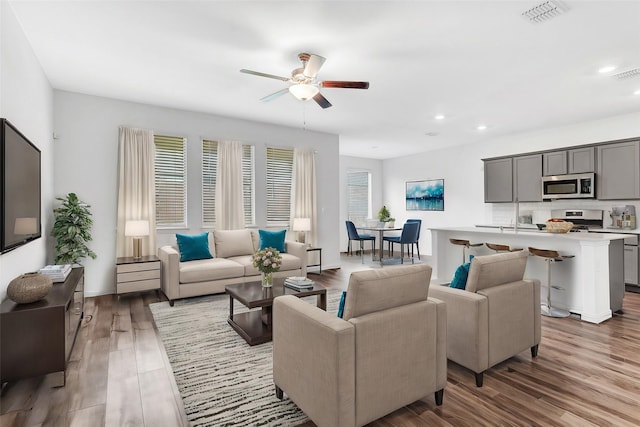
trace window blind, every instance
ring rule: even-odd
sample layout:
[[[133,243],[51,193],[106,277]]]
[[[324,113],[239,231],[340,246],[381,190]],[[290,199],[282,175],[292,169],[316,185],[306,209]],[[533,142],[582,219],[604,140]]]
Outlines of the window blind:
[[[370,188],[370,173],[366,171],[347,171],[347,181],[348,219],[357,224],[360,223],[364,223],[366,219],[371,217]]]
[[[215,227],[215,196],[217,173],[218,149],[218,141],[204,140],[202,142],[202,218],[203,226],[208,227]],[[255,201],[254,145],[243,144],[242,149],[242,162],[243,196],[244,214],[245,226],[249,226],[254,225],[255,221],[254,199]]]
[[[267,147],[266,166],[267,202],[267,226],[287,226],[290,221],[290,212],[293,160],[293,149],[285,149],[281,148]]]
[[[156,225],[161,228],[186,228],[186,139],[182,137],[155,135],[154,140],[156,149],[155,162],[156,211]]]

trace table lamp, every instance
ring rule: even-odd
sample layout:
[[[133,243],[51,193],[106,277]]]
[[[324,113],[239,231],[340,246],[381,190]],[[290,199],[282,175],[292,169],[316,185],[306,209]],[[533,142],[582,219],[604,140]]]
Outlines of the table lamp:
[[[149,235],[149,221],[145,220],[130,220],[126,221],[125,228],[125,236],[133,237],[133,255],[134,259],[141,259],[141,241],[142,237]]]
[[[306,239],[306,232],[311,230],[311,218],[294,218],[293,223],[293,228],[292,226],[293,231],[298,231],[298,237],[297,241],[301,243],[305,243]]]

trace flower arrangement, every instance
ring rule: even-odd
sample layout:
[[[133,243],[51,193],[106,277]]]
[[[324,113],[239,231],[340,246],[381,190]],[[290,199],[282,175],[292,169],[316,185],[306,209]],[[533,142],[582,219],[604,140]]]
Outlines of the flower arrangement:
[[[253,254],[252,259],[253,266],[263,273],[262,284],[264,287],[268,287],[272,286],[272,273],[279,270],[282,262],[282,258],[279,251],[274,248],[270,247],[260,250]]]

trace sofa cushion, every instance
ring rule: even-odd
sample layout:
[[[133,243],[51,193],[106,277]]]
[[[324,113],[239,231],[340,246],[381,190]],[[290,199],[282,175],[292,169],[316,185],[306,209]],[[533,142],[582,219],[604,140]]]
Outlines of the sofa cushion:
[[[367,314],[421,301],[427,300],[432,268],[425,264],[416,264],[418,265],[404,266],[355,272],[351,274],[348,287],[343,318],[347,320]]]
[[[250,230],[246,229],[240,230],[218,230],[214,231],[215,252],[217,257],[222,258],[227,258],[242,255],[252,255],[255,251],[253,244]]]
[[[212,258],[209,248],[208,232],[195,235],[176,234],[176,238],[180,254],[180,261],[182,262],[195,260],[208,259]]]
[[[179,266],[179,283],[191,283],[231,278],[242,277],[244,272],[244,267],[233,261],[221,258],[213,258],[213,259],[189,261],[190,262],[181,262]]]
[[[262,250],[270,247],[275,249],[282,253],[286,252],[285,251],[285,242],[286,230],[272,231],[259,229],[260,242],[259,249]]]
[[[524,276],[528,256],[525,251],[520,251],[475,257],[471,265],[467,281],[466,290],[470,292],[476,292],[483,289],[508,283],[522,280]]]
[[[244,267],[244,276],[248,276],[259,275],[260,271],[253,266],[252,260],[252,256],[248,255],[244,255],[242,256],[230,257],[228,259],[237,263]],[[296,256],[289,254],[285,253],[281,253],[282,261],[279,271],[283,271],[296,270],[301,268],[301,260]]]

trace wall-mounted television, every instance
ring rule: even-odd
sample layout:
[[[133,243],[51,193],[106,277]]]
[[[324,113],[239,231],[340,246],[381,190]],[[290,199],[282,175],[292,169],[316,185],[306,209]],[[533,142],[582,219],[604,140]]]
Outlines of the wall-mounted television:
[[[1,118],[1,139],[0,162],[2,168],[0,178],[2,224],[0,228],[0,237],[1,253],[7,252],[41,237],[41,152],[34,144],[6,119]]]

